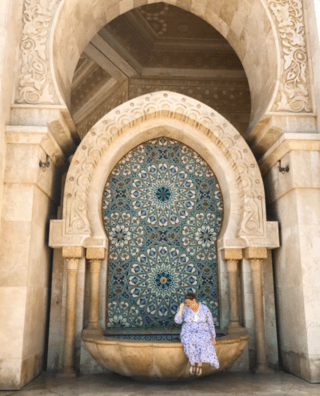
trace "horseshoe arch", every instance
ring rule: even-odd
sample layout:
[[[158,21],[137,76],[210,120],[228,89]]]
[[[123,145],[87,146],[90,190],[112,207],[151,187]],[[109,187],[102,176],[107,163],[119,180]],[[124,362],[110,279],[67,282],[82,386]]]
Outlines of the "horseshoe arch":
[[[171,138],[189,146],[199,154],[209,165],[218,179],[224,199],[224,216],[222,229],[218,239],[218,249],[234,247],[264,246],[270,248],[278,247],[278,233],[277,222],[266,222],[265,196],[262,178],[258,165],[248,145],[236,129],[223,117],[211,108],[192,98],[172,92],[162,91],[139,97],[117,107],[97,122],[84,138],[73,157],[67,176],[63,202],[63,219],[51,221],[50,240],[50,247],[72,246],[97,247],[107,246],[107,237],[103,224],[101,212],[101,201],[105,183],[114,167],[125,154],[138,145],[151,139],[163,136]]]

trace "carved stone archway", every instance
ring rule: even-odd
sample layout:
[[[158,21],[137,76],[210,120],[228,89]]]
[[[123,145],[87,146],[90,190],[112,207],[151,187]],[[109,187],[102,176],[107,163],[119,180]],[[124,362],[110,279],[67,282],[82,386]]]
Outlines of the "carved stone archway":
[[[216,29],[227,39],[238,55],[245,69],[249,83],[252,103],[251,124],[251,129],[272,106],[279,83],[279,75],[281,67],[280,47],[276,31],[271,14],[264,0],[258,0],[253,3],[242,0],[237,0],[231,5],[218,5],[214,2],[167,0],[163,2],[171,4],[193,13],[206,21]],[[114,0],[110,1],[98,0],[93,3],[89,3],[85,0],[64,0],[60,5],[55,17],[51,35],[52,41],[52,71],[58,96],[69,106],[71,85],[73,73],[79,58],[84,48],[94,35],[106,24],[117,17],[132,9],[145,4],[159,2],[159,0],[128,1]],[[266,48],[265,52],[260,50]]]
[[[71,83],[75,67],[84,48],[92,38],[103,26],[117,17],[134,8],[150,3],[159,2],[154,0],[131,1],[123,0],[97,0],[93,3],[85,0],[64,0],[58,5],[58,1],[50,1],[41,6],[41,11],[31,3],[26,7],[21,52],[22,59],[16,103],[70,105]],[[272,109],[275,100],[280,101],[278,90],[282,72],[281,43],[278,37],[272,14],[281,19],[282,7],[269,0],[271,11],[265,0],[258,0],[254,2],[243,0],[238,0],[230,4],[193,0],[189,1],[171,0],[166,0],[165,3],[171,4],[193,13],[206,21],[221,33],[227,39],[238,55],[243,65],[247,75],[250,87],[252,103],[251,125],[250,129],[259,121],[264,114]],[[290,108],[288,102],[291,92],[287,92],[282,88],[282,102]],[[41,71],[32,69],[39,57],[41,61]],[[40,19],[44,25],[39,30],[35,27]],[[34,46],[27,45],[30,39],[36,42]],[[28,71],[28,82],[24,75]]]
[[[223,226],[218,243],[218,248],[231,247],[263,246],[272,248],[278,244],[277,224],[266,220],[265,197],[262,179],[258,165],[248,145],[235,128],[217,112],[205,105],[195,100],[176,93],[162,91],[137,98],[118,107],[102,118],[89,132],[81,143],[73,157],[67,176],[63,204],[63,220],[51,221],[50,247],[71,246],[106,246],[106,236],[102,222],[100,206],[103,188],[110,172],[123,155],[137,145],[154,137],[165,136],[174,138],[188,145],[199,153],[212,168],[220,183],[226,206]]]
[[[177,140],[189,146],[203,158],[211,168],[218,180],[224,200],[224,210],[223,225],[217,242],[218,256],[226,261],[229,280],[230,321],[229,332],[243,330],[239,321],[237,283],[237,263],[242,257],[243,248],[247,259],[251,261],[254,284],[254,309],[255,313],[258,361],[258,368],[264,373],[267,369],[265,352],[261,276],[262,259],[266,257],[267,248],[274,248],[279,246],[277,222],[266,222],[265,197],[261,174],[256,161],[247,144],[236,129],[217,112],[205,105],[191,98],[172,92],[163,91],[139,97],[116,108],[101,119],[84,138],[73,157],[66,179],[63,203],[63,220],[51,220],[49,245],[54,248],[63,248],[63,254],[68,264],[68,282],[64,366],[64,375],[74,375],[73,360],[75,318],[76,306],[76,279],[75,274],[79,265],[79,258],[83,257],[83,249],[86,248],[86,257],[90,260],[91,284],[90,319],[88,331],[100,336],[103,330],[98,326],[98,318],[99,306],[105,305],[106,300],[99,299],[98,278],[108,241],[102,218],[102,196],[106,181],[115,166],[122,157],[134,147],[148,140],[164,136]]]
[[[313,79],[309,69],[303,1],[257,0],[253,2],[246,0],[238,0],[231,2],[165,0],[164,3],[175,5],[203,19],[220,32],[234,49],[242,63],[249,82],[251,97],[251,118],[246,139],[255,154],[262,155],[280,136],[281,132],[300,132],[303,121],[303,131],[316,132],[316,126]],[[133,9],[160,0],[97,0],[93,3],[85,0],[55,0],[44,2],[36,0],[25,4],[23,15],[19,68],[16,72],[17,77],[15,98],[12,107],[12,124],[20,123],[22,118],[26,124],[33,125],[33,118],[41,115],[39,122],[43,125],[50,124],[64,150],[70,155],[74,145],[69,138],[78,136],[69,111],[72,79],[76,65],[84,48],[102,27],[119,16]]]

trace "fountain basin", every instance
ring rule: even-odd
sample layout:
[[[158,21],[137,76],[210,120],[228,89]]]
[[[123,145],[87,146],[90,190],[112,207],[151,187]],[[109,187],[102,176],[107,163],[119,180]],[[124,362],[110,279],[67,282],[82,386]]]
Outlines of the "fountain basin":
[[[190,365],[181,342],[169,342],[155,341],[157,342],[123,340],[101,336],[95,336],[83,334],[82,338],[88,350],[94,359],[108,369],[119,374],[141,380],[174,380],[186,378],[195,378],[195,376],[191,376],[189,372]],[[208,363],[203,364],[203,376],[209,375],[222,370],[230,366],[240,357],[248,342],[249,336],[245,329],[241,328],[237,332],[218,338],[215,347],[220,366],[218,369]]]

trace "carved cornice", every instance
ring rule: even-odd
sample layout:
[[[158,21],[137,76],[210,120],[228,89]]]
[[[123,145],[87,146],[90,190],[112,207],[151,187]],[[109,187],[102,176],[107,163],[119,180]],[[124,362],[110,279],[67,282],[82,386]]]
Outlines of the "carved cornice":
[[[308,83],[308,59],[305,38],[305,29],[302,0],[267,0],[273,16],[275,20],[280,40],[280,45],[282,53],[282,72],[278,95],[272,109],[273,111],[282,112],[312,112],[312,106]]]
[[[320,135],[315,133],[283,133],[279,138],[267,152],[263,156],[259,161],[260,168],[262,175],[267,174],[277,163],[281,159],[286,156],[289,152],[293,151],[297,151],[320,152]]]
[[[50,131],[47,127],[39,126],[27,126],[7,125],[5,133],[6,133],[6,144],[24,144],[29,145],[33,144],[38,145],[48,154],[55,165],[63,171],[66,171],[66,159],[64,154],[62,150]]]

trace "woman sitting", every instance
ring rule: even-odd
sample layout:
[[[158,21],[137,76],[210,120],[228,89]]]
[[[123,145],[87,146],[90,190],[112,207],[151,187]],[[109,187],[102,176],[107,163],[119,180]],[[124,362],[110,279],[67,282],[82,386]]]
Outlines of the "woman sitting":
[[[202,363],[207,362],[219,369],[219,362],[214,347],[216,334],[212,315],[209,309],[206,305],[197,302],[195,293],[188,293],[185,297],[185,303],[180,304],[179,310],[176,314],[174,319],[176,323],[180,324],[184,321],[180,335],[181,341],[184,345],[185,352],[191,364],[190,373],[200,375],[202,374]],[[198,364],[196,369],[195,363]]]

